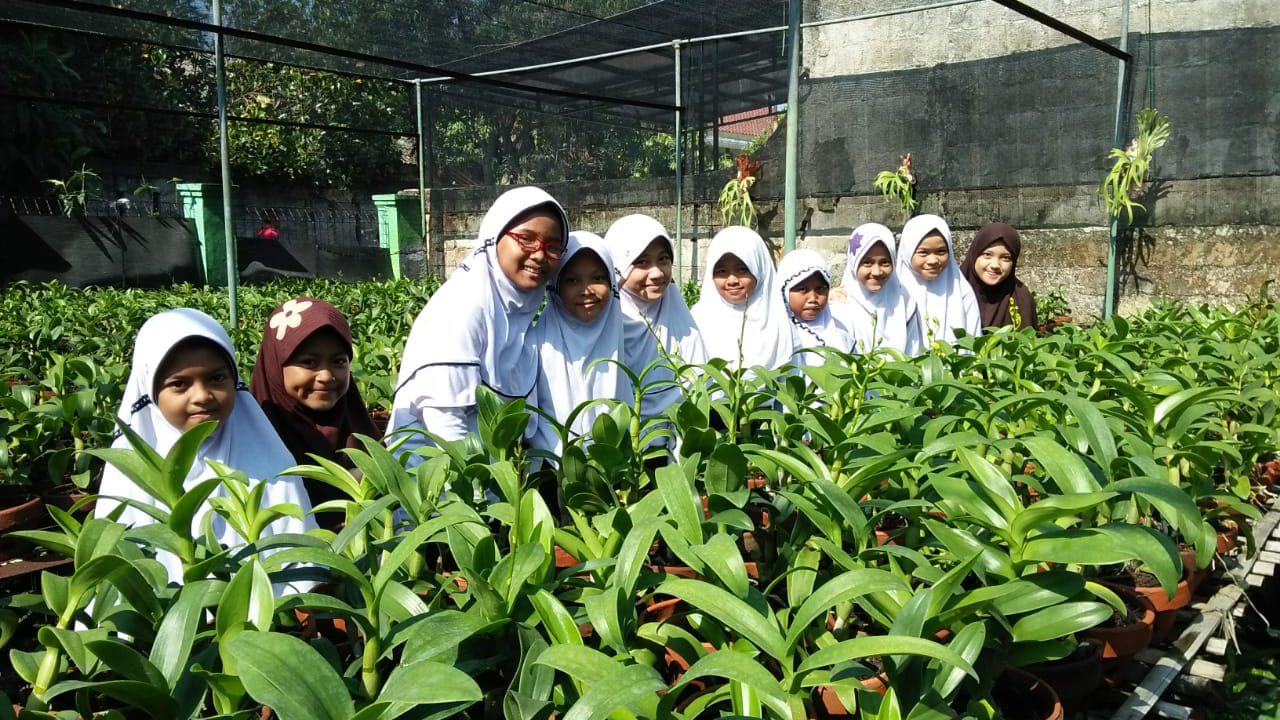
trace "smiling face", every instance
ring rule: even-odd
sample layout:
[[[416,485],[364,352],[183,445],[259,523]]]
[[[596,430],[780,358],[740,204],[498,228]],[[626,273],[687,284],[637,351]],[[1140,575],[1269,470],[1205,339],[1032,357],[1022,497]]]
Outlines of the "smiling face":
[[[893,269],[893,262],[889,251],[882,242],[878,242],[863,255],[855,272],[857,280],[870,292],[879,292],[892,275]]]
[[[347,392],[350,385],[350,350],[337,333],[330,329],[324,328],[311,335],[299,345],[282,368],[283,382],[285,391],[303,406],[313,411],[322,412],[332,409]]]
[[[926,280],[932,280],[938,278],[946,268],[949,260],[949,251],[945,238],[936,230],[926,235],[920,243],[911,258],[911,267],[919,276]]]
[[[654,239],[634,261],[623,283],[624,288],[644,301],[652,302],[661,298],[670,284],[673,264],[671,245],[666,238],[659,237]]]
[[[526,251],[512,234],[539,239],[545,243],[563,246],[565,242],[564,231],[558,218],[550,210],[536,208],[516,218],[497,241],[496,252],[499,266],[510,281],[520,289],[527,291],[535,290],[543,286],[551,279],[559,262],[559,256],[552,257],[541,247],[533,252]]]
[[[200,339],[188,339],[174,346],[158,367],[153,395],[156,406],[169,424],[180,431],[185,431],[203,422],[211,420],[226,421],[235,406],[236,378],[225,352],[211,341]]]
[[[820,272],[816,272],[790,288],[788,295],[788,304],[792,313],[803,322],[813,322],[828,305],[829,284]]]
[[[583,323],[590,323],[602,314],[610,299],[611,291],[609,271],[602,259],[594,251],[584,250],[575,254],[561,270],[557,279],[556,289],[563,305],[571,316]]]
[[[991,286],[998,285],[1008,277],[1012,271],[1014,262],[1012,255],[1007,245],[1002,242],[997,242],[986,248],[974,261],[974,268],[978,276],[984,284]]]
[[[758,281],[742,260],[732,253],[723,255],[713,266],[713,281],[717,290],[723,299],[732,304],[743,304],[750,298],[756,287]]]

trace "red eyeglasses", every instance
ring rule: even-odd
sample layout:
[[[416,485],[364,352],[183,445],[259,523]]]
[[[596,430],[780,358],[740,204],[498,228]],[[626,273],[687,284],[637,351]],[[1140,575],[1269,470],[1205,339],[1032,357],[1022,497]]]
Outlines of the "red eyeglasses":
[[[503,235],[513,238],[525,252],[535,253],[542,249],[550,258],[560,258],[566,250],[566,244],[560,240],[549,241],[534,233],[508,231]]]

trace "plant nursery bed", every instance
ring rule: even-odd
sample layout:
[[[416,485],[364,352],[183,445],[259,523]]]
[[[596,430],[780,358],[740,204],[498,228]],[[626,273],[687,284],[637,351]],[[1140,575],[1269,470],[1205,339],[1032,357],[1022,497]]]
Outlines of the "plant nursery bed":
[[[1253,543],[1260,551],[1250,555],[1243,553],[1219,556],[1210,579],[1200,590],[1215,589],[1206,601],[1195,601],[1191,605],[1187,624],[1166,649],[1151,648],[1137,655],[1136,660],[1149,669],[1111,716],[1112,720],[1139,720],[1152,714],[1172,718],[1190,718],[1192,709],[1163,699],[1166,692],[1181,678],[1189,681],[1180,684],[1194,688],[1224,681],[1227,669],[1220,661],[1228,649],[1233,619],[1242,616],[1251,604],[1247,595],[1247,588],[1260,586],[1263,580],[1275,573],[1275,564],[1263,560],[1263,548],[1272,543],[1280,543],[1280,497],[1269,502],[1266,515],[1253,526]],[[1102,718],[1106,716],[1090,714],[1091,718]]]

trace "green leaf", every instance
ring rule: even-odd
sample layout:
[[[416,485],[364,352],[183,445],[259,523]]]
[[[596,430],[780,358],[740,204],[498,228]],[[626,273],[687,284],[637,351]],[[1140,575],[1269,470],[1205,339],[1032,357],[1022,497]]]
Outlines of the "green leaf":
[[[1011,630],[1015,642],[1036,642],[1056,639],[1095,627],[1112,616],[1112,609],[1106,604],[1090,601],[1065,602],[1064,603],[1048,607],[1020,618]]]
[[[603,718],[620,709],[626,709],[643,716],[653,716],[659,701],[658,693],[666,689],[666,685],[654,669],[645,665],[628,665],[598,680],[587,685],[587,691],[565,713],[564,720],[596,720]]]
[[[235,655],[241,679],[247,692],[256,702],[271,706],[281,720],[347,720],[354,712],[354,705],[342,679],[328,662],[313,648],[297,638],[276,633],[245,631],[230,640],[230,649]]]
[[[709,653],[697,660],[681,676],[668,695],[673,702],[679,698],[680,691],[694,681],[703,678],[727,679],[751,688],[761,695],[764,703],[782,718],[791,715],[787,705],[788,699],[785,690],[772,673],[757,661],[739,652],[724,651]]]
[[[1100,485],[1079,456],[1068,450],[1051,438],[1035,436],[1023,438],[1022,442],[1040,464],[1049,477],[1063,494],[1093,492],[1101,489]]]
[[[84,646],[113,672],[128,680],[147,684],[159,689],[168,689],[169,685],[164,675],[145,657],[132,647],[113,639],[87,641]]]
[[[421,661],[397,667],[388,678],[376,701],[414,705],[453,703],[477,703],[483,696],[481,689],[470,676],[452,666],[430,661]]]
[[[737,544],[729,535],[717,533],[710,538],[704,545],[694,547],[694,551],[702,558],[708,568],[732,593],[740,598],[745,598],[748,592],[749,584],[746,568]]]
[[[785,647],[788,652],[796,645],[802,634],[818,617],[837,605],[873,592],[906,591],[910,590],[903,581],[887,571],[876,569],[859,569],[846,572],[828,581],[805,599],[792,618],[785,641]],[[715,616],[715,610],[707,607],[707,611]],[[773,656],[780,659],[780,655]]]
[[[540,620],[551,640],[559,644],[583,644],[581,634],[576,623],[562,603],[546,589],[540,589],[528,596]]]
[[[780,661],[786,655],[786,645],[774,621],[732,594],[707,582],[677,578],[666,580],[656,588],[655,592],[678,597],[719,620],[723,625],[733,629],[766,653]]]
[[[962,670],[976,680],[980,679],[972,665],[956,652],[938,643],[920,638],[889,635],[885,636],[863,636],[843,641],[816,651],[803,661],[796,672],[801,675],[818,668],[831,666],[846,661],[880,656],[909,655],[935,658]]]
[[[416,623],[410,628],[401,661],[408,664],[440,657],[455,649],[465,640],[488,626],[487,621],[476,613],[464,613],[454,610],[442,610]]]
[[[177,717],[178,709],[176,703],[163,688],[158,688],[146,683],[127,680],[97,681],[61,681],[48,689],[43,699],[48,703],[65,693],[81,690],[91,690],[105,695],[125,704],[139,708],[154,718],[170,718]]]
[[[204,616],[205,599],[213,584],[208,581],[198,581],[185,585],[179,592],[177,598],[165,614],[152,646],[150,660],[162,675],[170,691],[176,690],[178,684],[187,671],[187,667],[197,628]]]
[[[657,486],[667,508],[684,538],[691,545],[700,545],[704,540],[701,524],[702,512],[699,502],[693,494],[693,490],[682,469],[677,465],[667,465],[658,469],[656,476]]]

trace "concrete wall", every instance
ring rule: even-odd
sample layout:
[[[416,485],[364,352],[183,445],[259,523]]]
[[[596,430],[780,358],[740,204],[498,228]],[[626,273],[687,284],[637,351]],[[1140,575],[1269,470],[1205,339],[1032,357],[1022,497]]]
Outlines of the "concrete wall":
[[[871,182],[878,171],[895,168],[902,153],[912,152],[925,211],[948,218],[961,254],[978,226],[999,219],[1021,230],[1025,249],[1019,274],[1036,290],[1062,286],[1079,319],[1102,312],[1107,259],[1106,215],[1094,190],[1110,165],[1107,155],[1114,142],[1117,60],[992,2],[983,0],[958,6],[805,30],[799,123],[800,246],[814,247],[831,259],[833,275],[843,273],[845,241],[855,226],[872,220],[901,228],[901,212],[874,193]],[[1120,309],[1133,312],[1157,296],[1221,303],[1240,303],[1280,271],[1280,6],[1275,0],[1130,0],[1129,48],[1133,51],[1124,138],[1138,109],[1153,104],[1171,119],[1173,137],[1156,158],[1154,181],[1141,198],[1148,208],[1120,243]],[[674,222],[674,183],[650,180],[550,186],[549,190],[565,204],[575,225],[602,233],[613,219],[633,211],[653,214],[670,228]],[[472,249],[480,218],[497,189],[434,190],[432,237],[442,240],[444,267],[451,268]],[[683,277],[699,277],[708,239],[720,225],[714,202],[728,171],[685,180]],[[1035,0],[1034,7],[1113,43],[1118,41],[1122,0]],[[766,239],[782,245],[783,130],[762,150],[763,173],[754,190]],[[805,20],[837,18],[901,8],[900,0],[809,0]]]

